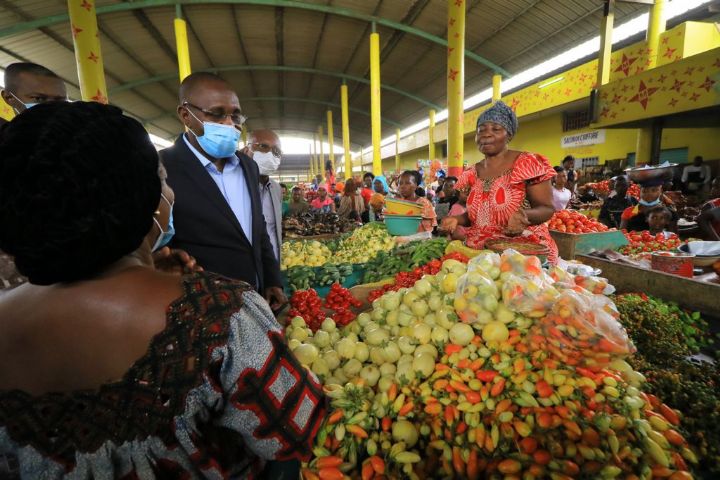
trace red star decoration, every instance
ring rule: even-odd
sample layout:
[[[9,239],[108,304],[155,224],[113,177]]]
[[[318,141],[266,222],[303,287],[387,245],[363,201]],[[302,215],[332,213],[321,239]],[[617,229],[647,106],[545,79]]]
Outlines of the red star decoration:
[[[622,89],[621,89],[623,93],[626,93],[629,89],[629,85],[625,84],[626,85],[623,85]]]
[[[673,57],[674,53],[677,49],[668,47],[663,55],[665,57],[669,59]]]
[[[455,0],[455,5],[459,7],[461,7],[463,5],[463,1],[465,0]]]
[[[97,62],[99,58],[95,53],[91,51],[89,56],[88,57],[87,56],[88,60],[95,62],[93,63],[97,63]]]
[[[626,76],[629,75],[630,67],[637,59],[637,57],[629,58],[624,54],[623,53],[622,59],[619,66],[618,67],[615,71],[616,72],[623,72]]]
[[[629,99],[630,102],[637,102],[641,104],[644,110],[646,109],[650,96],[656,92],[659,88],[649,88],[645,85],[643,81],[640,81],[638,92],[635,96]]]
[[[674,107],[678,102],[679,101],[674,98],[672,98],[670,102],[668,104],[669,106]]]
[[[459,36],[459,33],[456,32],[454,35],[454,38],[459,38],[460,34]]]
[[[608,98],[608,94],[607,92],[603,92],[600,94],[600,98],[602,99],[606,99]]]
[[[665,45],[667,45],[669,41],[669,37],[664,37],[662,40],[662,44]]]
[[[616,104],[620,103],[623,99],[623,97],[616,94],[614,94],[614,96],[612,100],[611,101],[612,104]]]
[[[92,7],[92,3],[88,2],[87,0],[83,0],[80,5],[80,7],[85,9],[89,12],[91,11]]]
[[[461,160],[462,158],[462,154],[460,152],[456,152],[454,155],[454,158],[457,160]]]
[[[610,118],[615,119],[617,117],[617,113],[616,112],[612,112],[610,115]]]
[[[713,63],[713,67],[715,67],[720,68],[720,58],[717,58],[715,62]]]
[[[570,96],[572,93],[572,89],[568,88],[567,88],[564,93],[565,96]]]
[[[697,68],[697,72],[704,72],[705,68],[704,66],[700,66]]]
[[[697,101],[700,97],[700,95],[696,93],[694,93],[690,98],[691,101]]]
[[[610,109],[606,106],[605,105],[600,113],[600,116],[604,118],[605,117],[607,117],[610,112]]]
[[[455,20],[454,18],[450,18],[448,22],[448,24],[450,27],[454,25],[455,24]]]
[[[652,62],[649,58],[647,61],[646,59],[645,66],[649,66],[653,63]]]
[[[71,24],[72,35],[74,39],[75,38],[76,38],[78,34],[82,32],[84,30]]]
[[[511,109],[516,112],[517,108],[521,102],[517,98],[513,98],[512,104],[511,105]]]
[[[103,95],[103,94],[98,88],[97,91],[95,95],[91,97],[92,100],[97,102],[106,104],[107,102],[107,97]]]
[[[691,76],[695,69],[694,67],[688,67],[684,73],[684,75],[688,75]]]
[[[700,88],[704,88],[708,92],[712,89],[716,82],[708,77],[707,75],[705,81],[705,82],[697,86]]]
[[[450,72],[449,72],[448,76],[451,80],[456,81],[456,78],[459,72],[458,70],[453,70],[455,69],[450,68]]]
[[[448,58],[454,50],[454,47],[448,47],[448,50],[447,52]]]
[[[658,81],[661,83],[663,83],[667,78],[667,76],[663,74],[662,73],[660,77],[658,77]]]

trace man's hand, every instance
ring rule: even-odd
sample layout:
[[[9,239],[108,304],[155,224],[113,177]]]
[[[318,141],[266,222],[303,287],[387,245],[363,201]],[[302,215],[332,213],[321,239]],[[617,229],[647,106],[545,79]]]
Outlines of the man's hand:
[[[524,209],[520,209],[511,216],[505,229],[503,234],[510,236],[517,236],[523,233],[523,232],[530,223]]]
[[[279,310],[282,306],[288,302],[288,300],[283,291],[281,287],[267,287],[264,293],[264,297],[267,302],[272,310],[275,311]]]
[[[156,269],[164,272],[179,275],[203,271],[202,267],[198,265],[196,259],[183,250],[177,249],[171,249],[166,246],[157,251],[152,253],[154,265]]]

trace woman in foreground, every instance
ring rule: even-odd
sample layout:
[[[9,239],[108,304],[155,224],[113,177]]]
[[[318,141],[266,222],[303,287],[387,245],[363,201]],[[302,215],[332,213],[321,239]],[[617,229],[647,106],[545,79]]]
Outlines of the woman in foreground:
[[[325,412],[322,390],[314,376],[299,365],[284,343],[282,331],[263,299],[249,285],[203,271],[182,277],[158,272],[153,267],[151,252],[170,240],[174,194],[158,175],[158,156],[142,125],[115,108],[90,102],[43,104],[18,116],[4,129],[0,144],[0,249],[13,256],[18,269],[30,282],[0,296],[0,460],[0,478],[254,478],[262,475],[269,461],[306,459]]]

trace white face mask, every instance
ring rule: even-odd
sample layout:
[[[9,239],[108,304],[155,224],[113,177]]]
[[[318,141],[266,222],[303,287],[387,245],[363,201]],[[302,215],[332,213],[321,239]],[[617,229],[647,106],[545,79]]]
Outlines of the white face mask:
[[[281,159],[277,157],[271,152],[261,152],[255,151],[253,154],[253,159],[258,166],[260,175],[269,175],[277,171],[280,164]]]

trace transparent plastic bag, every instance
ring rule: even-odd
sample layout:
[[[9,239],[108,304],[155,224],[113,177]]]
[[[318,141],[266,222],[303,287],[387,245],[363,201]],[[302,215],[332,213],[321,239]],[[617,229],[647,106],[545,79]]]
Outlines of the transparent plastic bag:
[[[548,281],[540,276],[522,276],[511,274],[506,279],[502,288],[502,298],[504,303],[510,310],[527,315],[528,317],[535,318],[543,317],[549,311],[559,294],[556,288]]]
[[[471,324],[475,323],[486,324],[493,320],[493,316],[498,307],[500,297],[500,293],[496,284],[486,271],[475,264],[475,268],[470,269],[458,279],[454,300],[454,307],[458,316],[462,322]]]
[[[504,251],[500,258],[501,260],[500,264],[501,278],[504,279],[511,275],[516,275],[524,277],[536,277],[546,282],[549,277],[542,269],[542,265],[538,257],[532,256],[526,256],[512,249],[509,249]]]
[[[468,272],[474,271],[478,270],[484,272],[487,277],[494,281],[500,278],[500,274],[501,258],[499,254],[492,252],[484,252],[471,259],[468,263]]]
[[[555,359],[563,364],[590,368],[596,371],[606,367],[613,359],[625,357],[633,353],[635,349],[626,332],[618,320],[619,314],[611,300],[601,295],[594,295],[584,290],[563,290],[554,303],[549,313],[535,324],[531,332],[531,348],[546,351]]]
[[[608,280],[604,278],[595,276],[575,276],[575,284],[580,287],[594,294],[598,294],[609,295],[615,292],[614,286],[610,284]]]

